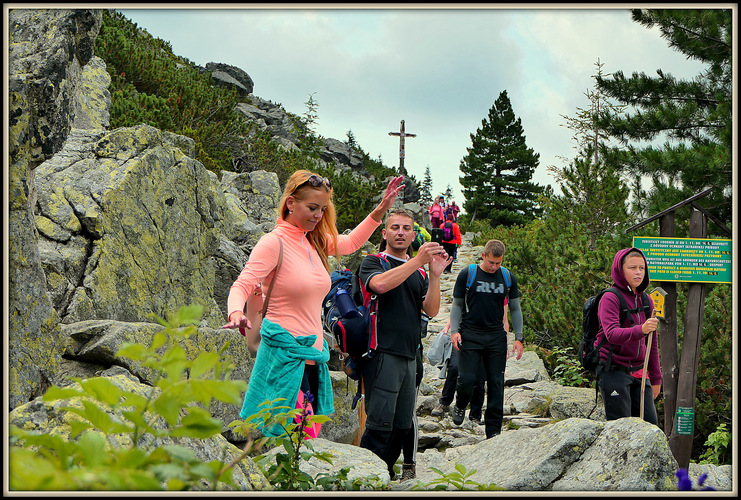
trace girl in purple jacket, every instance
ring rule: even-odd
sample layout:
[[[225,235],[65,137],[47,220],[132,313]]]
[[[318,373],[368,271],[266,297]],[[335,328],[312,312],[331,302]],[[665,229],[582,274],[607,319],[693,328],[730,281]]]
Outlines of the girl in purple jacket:
[[[650,295],[646,304],[642,304],[641,296],[650,283],[645,255],[638,248],[627,248],[616,252],[611,272],[614,285],[622,294],[629,310],[624,319],[620,322],[620,301],[613,293],[604,293],[597,308],[600,325],[595,342],[595,348],[606,338],[606,342],[600,350],[601,364],[597,372],[597,381],[605,406],[606,420],[640,415],[641,386],[648,333],[657,330],[658,319],[651,317],[654,307]],[[644,392],[644,420],[659,425],[653,400],[659,395],[662,381],[657,335],[653,334],[646,379],[649,385]]]

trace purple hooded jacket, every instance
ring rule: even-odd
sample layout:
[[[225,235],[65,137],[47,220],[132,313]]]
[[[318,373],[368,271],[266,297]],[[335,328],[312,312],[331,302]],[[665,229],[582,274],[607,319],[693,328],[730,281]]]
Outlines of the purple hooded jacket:
[[[642,367],[645,359],[646,341],[647,336],[643,334],[641,326],[652,313],[654,308],[652,299],[649,295],[649,309],[648,313],[641,312],[627,315],[623,324],[619,324],[620,303],[618,298],[612,293],[605,293],[600,301],[598,308],[598,316],[600,324],[595,343],[595,348],[607,336],[607,343],[601,348],[600,355],[602,360],[607,360],[609,345],[613,344],[613,353],[611,363],[631,367]],[[643,280],[636,291],[631,289],[623,273],[621,262],[623,256],[633,250],[638,251],[646,261],[645,257],[641,251],[635,248],[627,248],[616,252],[611,272],[614,285],[623,295],[629,308],[634,308],[640,306],[640,295],[647,289],[649,282],[648,265]],[[653,333],[647,375],[651,385],[661,384],[662,378],[659,358],[658,335]],[[635,326],[631,326],[631,321],[629,316],[633,316],[633,322]],[[639,369],[635,374],[641,374]]]

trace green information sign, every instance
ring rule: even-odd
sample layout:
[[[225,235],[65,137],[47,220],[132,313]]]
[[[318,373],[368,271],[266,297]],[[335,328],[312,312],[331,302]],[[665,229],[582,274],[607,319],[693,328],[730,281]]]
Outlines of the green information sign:
[[[676,416],[675,420],[676,424],[676,434],[681,435],[693,435],[694,411],[694,407],[678,407],[676,410]]]
[[[721,283],[731,283],[732,247],[732,240],[726,239],[665,238],[661,237],[634,237],[632,245],[644,252],[647,260],[649,274],[651,281],[686,282]]]

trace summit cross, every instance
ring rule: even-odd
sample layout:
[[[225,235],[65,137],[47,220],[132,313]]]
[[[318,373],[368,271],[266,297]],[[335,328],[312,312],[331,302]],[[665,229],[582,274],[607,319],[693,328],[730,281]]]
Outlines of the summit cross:
[[[405,121],[401,120],[399,132],[389,132],[389,136],[397,136],[400,138],[399,161],[399,170],[400,174],[405,175],[404,164],[405,150],[404,146],[405,142],[405,137],[416,137],[416,134],[406,133],[405,130]]]

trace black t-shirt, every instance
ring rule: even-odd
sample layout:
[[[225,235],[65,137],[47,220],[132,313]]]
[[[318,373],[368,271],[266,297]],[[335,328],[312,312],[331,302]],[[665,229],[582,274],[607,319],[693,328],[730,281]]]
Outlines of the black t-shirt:
[[[429,283],[427,276],[416,270],[399,286],[383,294],[378,294],[377,323],[377,351],[403,356],[414,359],[421,340],[421,313],[423,301],[428,289]],[[370,279],[375,275],[386,271],[377,255],[369,255],[364,258],[359,269],[359,277],[361,281],[368,290],[372,291],[368,286]],[[401,265],[405,262],[385,254],[389,264],[388,268],[392,269]]]
[[[456,279],[453,292],[453,298],[464,298],[468,305],[468,311],[464,308],[459,329],[463,340],[483,340],[488,337],[506,334],[504,328],[504,305],[506,282],[501,268],[494,273],[487,273],[476,265],[475,279],[470,288],[466,298],[466,282],[468,278],[469,267],[462,269]],[[515,276],[510,272],[510,284],[507,297],[509,301],[520,296],[519,290]]]

